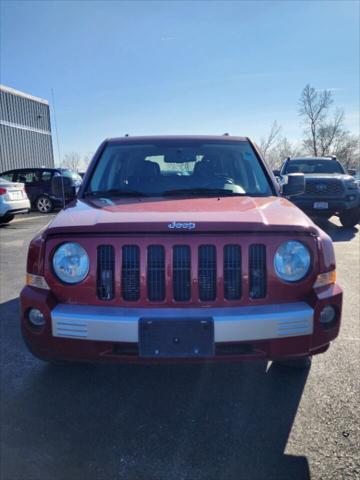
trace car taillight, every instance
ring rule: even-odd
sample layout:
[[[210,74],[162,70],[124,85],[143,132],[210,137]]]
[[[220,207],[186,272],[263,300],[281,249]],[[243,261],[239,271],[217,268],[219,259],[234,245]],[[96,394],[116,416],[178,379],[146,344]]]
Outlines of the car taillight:
[[[7,194],[7,189],[3,188],[0,188],[0,195],[4,195]]]

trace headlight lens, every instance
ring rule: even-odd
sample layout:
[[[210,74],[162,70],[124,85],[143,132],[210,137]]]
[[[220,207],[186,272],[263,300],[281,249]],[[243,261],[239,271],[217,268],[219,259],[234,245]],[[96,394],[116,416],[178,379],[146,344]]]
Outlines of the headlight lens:
[[[83,247],[77,243],[69,242],[61,245],[56,251],[53,257],[53,265],[54,271],[60,280],[66,283],[73,284],[78,283],[85,279],[89,271],[89,258],[87,253]]]
[[[305,245],[298,241],[289,241],[282,243],[276,252],[274,260],[275,271],[280,278],[286,281],[293,282],[298,281],[305,277],[309,270],[311,261],[310,255],[309,251]]]
[[[356,190],[357,188],[357,186],[355,180],[350,180],[346,182],[346,187],[350,190]]]

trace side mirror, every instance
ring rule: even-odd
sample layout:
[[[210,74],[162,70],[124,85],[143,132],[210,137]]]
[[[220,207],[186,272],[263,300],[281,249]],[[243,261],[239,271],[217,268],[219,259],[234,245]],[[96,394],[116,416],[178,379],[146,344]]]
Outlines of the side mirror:
[[[280,171],[279,169],[275,169],[274,171],[273,169],[273,173],[275,177],[280,177]]]
[[[76,188],[73,184],[71,178],[59,175],[52,177],[52,194],[56,197],[61,198],[65,197],[67,201],[74,199],[76,196]]]
[[[348,169],[348,174],[352,176],[355,176],[356,174],[356,170],[354,169]]]
[[[283,185],[282,190],[282,194],[285,196],[293,196],[302,194],[305,190],[305,179],[304,174],[300,173],[295,173],[287,175],[287,183]]]

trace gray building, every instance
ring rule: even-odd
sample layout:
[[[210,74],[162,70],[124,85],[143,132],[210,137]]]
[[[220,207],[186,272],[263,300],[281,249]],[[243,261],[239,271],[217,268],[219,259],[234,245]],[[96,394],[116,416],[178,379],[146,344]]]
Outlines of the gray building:
[[[0,85],[0,172],[17,168],[46,167],[54,167],[53,147],[52,142],[49,105],[48,101],[16,90],[12,88]]]

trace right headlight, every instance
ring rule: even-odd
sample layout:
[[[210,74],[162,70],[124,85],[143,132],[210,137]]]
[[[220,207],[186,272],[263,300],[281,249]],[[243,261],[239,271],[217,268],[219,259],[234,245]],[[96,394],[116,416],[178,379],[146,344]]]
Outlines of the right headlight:
[[[300,280],[306,276],[309,270],[311,262],[310,254],[308,248],[299,241],[293,240],[291,241],[287,241],[281,244],[275,253],[274,264],[276,274],[283,280],[290,282],[295,282]]]
[[[53,269],[58,278],[65,283],[72,284],[78,283],[85,279],[89,271],[89,258],[87,253],[83,247],[79,244],[74,242],[67,242],[58,247],[53,257]]]
[[[356,183],[354,179],[350,180],[345,183],[347,189],[352,190],[356,190],[357,188],[357,187]]]

